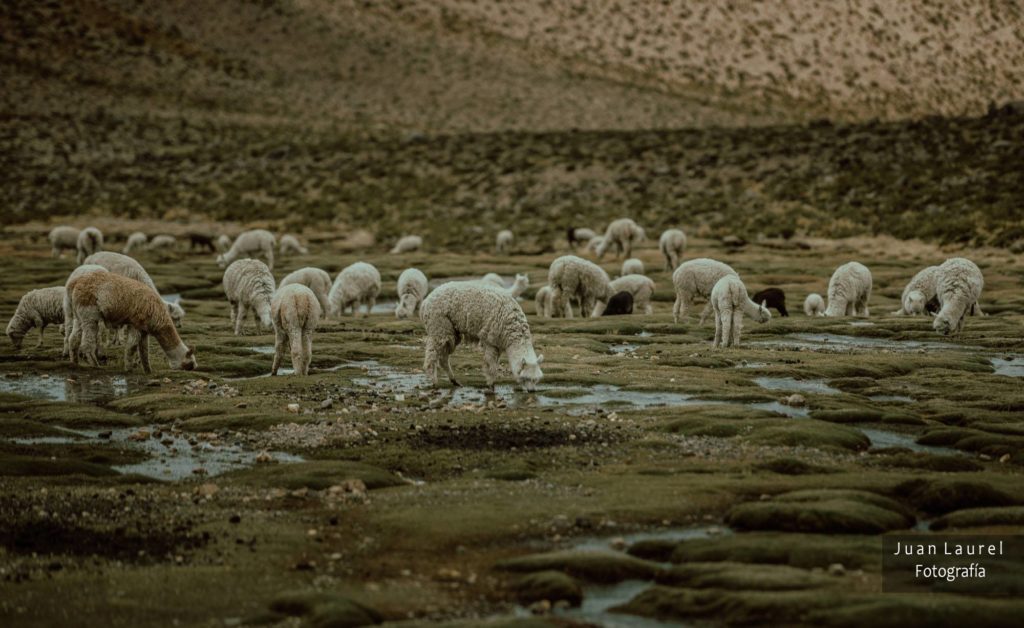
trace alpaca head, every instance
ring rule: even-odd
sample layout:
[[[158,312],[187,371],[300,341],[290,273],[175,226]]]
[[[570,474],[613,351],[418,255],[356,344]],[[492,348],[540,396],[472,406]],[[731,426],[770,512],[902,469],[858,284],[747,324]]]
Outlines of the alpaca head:
[[[224,254],[217,256],[216,261],[219,267],[224,269],[227,265],[227,261]]]
[[[770,311],[768,309],[766,304],[766,300],[763,300],[759,306],[758,311],[757,321],[760,323],[766,323],[770,321],[771,317]]]
[[[957,328],[957,321],[953,321],[947,314],[940,313],[933,319],[933,329],[942,336],[948,336]]]
[[[531,356],[526,357],[516,374],[518,383],[528,392],[533,392],[536,388],[537,384],[543,376],[540,366],[544,359],[543,354],[535,357]]]
[[[404,294],[401,298],[395,312],[397,318],[402,319],[412,317],[416,306],[417,300],[415,296],[411,294]]]
[[[168,312],[176,328],[180,329],[182,325],[182,320],[185,315],[183,308],[176,303],[167,303]]]
[[[907,313],[913,315],[917,315],[924,314],[926,307],[926,302],[925,295],[919,289],[909,292],[904,302],[904,308]]]

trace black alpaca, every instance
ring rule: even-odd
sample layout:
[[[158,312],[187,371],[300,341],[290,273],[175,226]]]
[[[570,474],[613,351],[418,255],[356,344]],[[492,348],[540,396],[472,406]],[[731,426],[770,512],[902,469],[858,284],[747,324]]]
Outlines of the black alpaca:
[[[213,237],[208,235],[192,232],[191,231],[188,235],[190,243],[189,248],[190,250],[195,249],[200,249],[205,247],[209,252],[215,252],[216,250]]]
[[[612,296],[609,300],[606,307],[602,313],[601,316],[624,315],[628,315],[633,313],[633,295],[629,292],[619,292]]]
[[[751,299],[759,305],[764,301],[767,307],[776,309],[782,317],[788,317],[788,313],[785,304],[785,293],[780,288],[768,288],[756,293]]]

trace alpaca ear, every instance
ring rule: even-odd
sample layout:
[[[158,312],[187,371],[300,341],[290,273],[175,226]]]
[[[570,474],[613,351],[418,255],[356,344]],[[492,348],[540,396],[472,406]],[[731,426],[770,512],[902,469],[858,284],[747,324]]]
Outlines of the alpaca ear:
[[[538,365],[542,363],[543,363],[544,359],[543,353],[537,356],[537,363]]]

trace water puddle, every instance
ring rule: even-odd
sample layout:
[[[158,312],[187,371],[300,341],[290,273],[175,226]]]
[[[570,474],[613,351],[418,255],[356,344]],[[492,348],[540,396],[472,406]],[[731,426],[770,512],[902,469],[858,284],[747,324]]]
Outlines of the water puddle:
[[[126,449],[143,452],[151,456],[146,460],[132,464],[112,466],[114,470],[126,474],[136,474],[158,479],[174,481],[192,477],[209,477],[267,462],[287,463],[304,461],[301,457],[283,452],[269,452],[259,453],[242,448],[239,444],[215,440],[204,440],[192,435],[154,425],[142,428],[121,428],[103,431],[97,430],[65,430],[68,436],[51,436],[13,439],[9,442],[26,445],[41,444],[75,444],[90,442],[119,445]]]
[[[1013,377],[1024,377],[1024,356],[1013,356],[1015,357],[997,358],[991,358],[990,360],[994,368],[994,374],[999,375]]]
[[[275,353],[275,347],[272,345],[261,346],[249,347],[248,349],[253,352],[261,354],[272,355]]]
[[[582,605],[578,608],[555,612],[556,617],[594,623],[607,628],[662,628],[666,626],[679,626],[677,622],[664,622],[653,619],[609,612],[613,608],[625,604],[656,583],[643,580],[626,580],[612,585],[598,585],[584,584]],[[704,539],[725,534],[733,534],[726,526],[704,526],[699,527],[622,535],[613,539],[605,538],[586,538],[572,545],[573,550],[599,553],[613,551],[613,545],[624,549],[640,541],[662,541],[679,542]],[[520,613],[528,613],[528,609],[520,609]]]
[[[792,391],[830,395],[840,394],[841,391],[828,385],[825,380],[819,379],[799,380],[787,377],[759,377],[752,380],[757,384],[763,388],[771,390],[779,390]]]
[[[471,276],[458,276],[433,278],[428,281],[428,286],[432,289],[444,284],[451,282],[462,281],[476,281],[484,279],[482,275],[475,275]],[[515,276],[501,276],[504,287],[509,288],[514,284]]]
[[[638,337],[653,337],[654,335],[653,333],[645,330],[640,331],[635,334]]]
[[[641,345],[628,343],[621,343],[619,344],[611,345],[608,350],[612,353],[621,355],[634,353],[638,349],[639,349]]]
[[[869,327],[877,325],[872,322],[866,321],[853,321],[849,323],[850,326],[859,327]]]
[[[734,368],[741,368],[739,369],[748,368],[764,368],[768,366],[768,363],[762,362],[748,362],[744,360],[739,364],[735,365]]]
[[[0,393],[11,393],[38,399],[47,399],[57,401],[88,402],[109,400],[141,389],[145,384],[144,380],[133,379],[122,375],[114,376],[89,376],[83,375],[79,377],[56,375],[20,375],[8,374],[0,379]]]
[[[802,348],[820,351],[832,351],[875,350],[883,349],[897,352],[904,351],[933,350],[984,350],[980,347],[933,341],[893,340],[825,333],[798,333],[786,335],[778,339],[754,341],[750,344],[783,347]]]
[[[180,303],[181,299],[181,295],[178,293],[172,293],[168,294],[164,294],[160,296],[166,303],[176,304]]]
[[[858,428],[871,442],[871,449],[888,448],[905,448],[917,452],[923,452],[938,455],[949,455],[962,456],[966,453],[953,448],[918,444],[913,436],[889,431],[870,428]]]

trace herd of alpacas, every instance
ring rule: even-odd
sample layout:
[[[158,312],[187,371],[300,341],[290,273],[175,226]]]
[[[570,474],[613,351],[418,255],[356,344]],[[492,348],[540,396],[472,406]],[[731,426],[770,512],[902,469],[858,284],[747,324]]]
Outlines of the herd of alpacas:
[[[80,230],[61,225],[49,233],[53,256],[74,250],[79,265],[62,286],[34,289],[23,296],[6,330],[16,349],[33,328],[39,328],[39,347],[47,325],[63,325],[63,355],[76,365],[82,359],[94,366],[100,365],[103,332],[109,334],[107,345],[123,344],[125,370],[131,369],[136,359],[149,374],[148,341],[152,335],[174,369],[195,369],[195,354],[177,333],[186,312],[177,304],[164,302],[145,268],[128,254],[136,250],[175,247],[178,239],[168,235],[130,234],[122,253],[103,250],[103,234],[93,226]],[[274,253],[303,255],[309,251],[292,235],[283,235],[279,243],[271,232],[259,228],[241,233],[236,239],[189,233],[189,247],[216,251],[235,335],[241,334],[249,313],[259,327],[276,332],[272,372],[275,376],[289,353],[295,374],[307,375],[312,355],[312,337],[321,320],[363,310],[368,316],[381,290],[381,275],[373,265],[359,261],[341,270],[333,282],[326,271],[312,266],[296,270],[277,283],[273,274]],[[442,367],[452,384],[459,386],[448,359],[459,343],[478,343],[482,350],[487,386],[493,388],[503,354],[517,383],[530,392],[541,378],[543,357],[535,352],[528,321],[518,298],[529,286],[527,274],[518,274],[510,288],[493,272],[477,280],[447,282],[431,291],[425,273],[409,267],[398,277],[396,317],[411,318],[418,313],[426,331],[424,369],[435,387]],[[645,240],[645,231],[629,218],[614,220],[601,236],[587,228],[568,228],[569,248],[581,247],[601,260],[611,249],[624,258],[620,277],[612,280],[601,266],[576,255],[561,255],[549,265],[548,284],[535,291],[537,316],[573,318],[575,306],[581,317],[650,313],[655,283],[645,275],[642,261],[631,257],[632,248]],[[771,287],[750,297],[740,275],[727,264],[707,257],[680,262],[686,249],[686,236],[681,229],[668,229],[659,238],[659,248],[671,273],[675,292],[673,319],[678,324],[698,299],[706,302],[699,324],[713,313],[715,324],[714,348],[738,346],[744,316],[763,324],[771,319],[769,307],[788,317],[783,290]],[[964,258],[952,258],[917,273],[905,287],[897,315],[934,315],[933,328],[942,336],[961,332],[966,315],[982,315],[978,302],[984,283],[979,266]],[[803,301],[806,316],[867,316],[873,278],[868,267],[853,260],[836,268],[829,282],[826,298],[812,293]],[[398,240],[390,253],[401,254],[418,250],[424,244],[421,236],[409,235]],[[510,230],[501,230],[496,237],[497,253],[508,253],[515,237]]]

